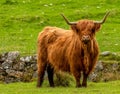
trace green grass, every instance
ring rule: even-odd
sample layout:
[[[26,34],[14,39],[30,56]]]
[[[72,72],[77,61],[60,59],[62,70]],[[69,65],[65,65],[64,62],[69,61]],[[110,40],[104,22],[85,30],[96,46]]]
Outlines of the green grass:
[[[119,94],[120,92],[120,81],[114,81],[105,83],[104,82],[98,83],[89,82],[88,85],[88,87],[86,88],[75,88],[75,86],[65,87],[59,87],[51,88],[45,84],[44,84],[42,88],[36,88],[35,85],[36,87],[36,82],[28,83],[20,83],[4,84],[0,84],[0,94]]]
[[[112,12],[111,13],[106,22],[102,27],[100,31],[98,32],[96,36],[100,47],[100,52],[108,50],[112,52],[120,52],[120,41],[119,43],[120,37],[119,38],[120,32],[120,5],[120,0],[0,0],[0,53],[17,50],[18,51],[19,51],[23,54],[32,54],[36,53],[36,46],[38,33],[46,26],[55,26],[67,29],[69,29],[69,26],[68,26],[60,15],[60,13],[64,13],[69,20],[72,21],[77,21],[81,19],[101,20],[101,19],[104,15],[106,11],[110,10]],[[88,84],[88,88],[75,88],[74,85],[70,87],[59,87],[51,88],[46,85],[46,84],[41,88],[36,88],[36,82],[28,83],[22,83],[4,84],[0,84],[0,94],[119,94],[120,92],[120,81],[112,81],[114,82],[102,83],[95,83],[89,82]]]
[[[23,54],[32,54],[36,53],[36,43],[38,33],[46,26],[55,26],[67,29],[69,29],[69,26],[68,26],[60,15],[60,13],[64,13],[70,21],[76,21],[81,19],[85,19],[100,20],[104,15],[106,11],[110,10],[112,12],[111,13],[106,22],[102,27],[100,32],[98,33],[97,34],[97,38],[100,48],[100,52],[108,50],[114,52],[119,52],[120,50],[120,44],[119,40],[120,30],[120,13],[119,9],[120,9],[119,3],[120,5],[120,0],[66,0],[16,0],[0,0],[0,53],[17,50],[21,52]]]

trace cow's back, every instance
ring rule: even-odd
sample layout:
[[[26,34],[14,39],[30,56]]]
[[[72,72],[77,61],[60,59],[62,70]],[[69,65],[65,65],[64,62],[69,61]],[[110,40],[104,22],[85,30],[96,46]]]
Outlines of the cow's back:
[[[39,34],[38,39],[38,43],[39,41],[38,46],[40,48],[38,48],[40,51],[42,57],[47,60],[47,62],[52,64],[56,70],[70,71],[70,70],[67,57],[66,54],[67,48],[69,45],[71,41],[70,42],[71,38],[71,31],[62,29],[61,28],[51,27],[47,27]]]

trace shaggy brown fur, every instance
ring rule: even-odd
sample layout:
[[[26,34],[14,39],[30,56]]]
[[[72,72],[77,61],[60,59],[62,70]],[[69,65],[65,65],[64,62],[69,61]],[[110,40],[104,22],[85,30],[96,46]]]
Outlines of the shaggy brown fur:
[[[99,51],[98,46],[98,45],[95,38],[95,34],[100,28],[100,26],[101,24],[94,23],[93,21],[89,20],[79,20],[76,25],[71,25],[71,30],[65,30],[60,28],[54,27],[45,27],[42,32],[39,33],[38,38],[38,59],[37,63],[38,67],[38,79],[37,86],[39,87],[42,85],[44,73],[47,68],[48,77],[51,88],[52,87],[54,86],[53,78],[54,70],[59,70],[69,72],[71,72],[75,78],[76,82],[76,87],[82,87],[80,86],[86,87],[87,85],[87,78],[94,68],[95,65],[98,58]],[[83,80],[81,85],[80,80],[80,78],[82,73],[83,75]]]

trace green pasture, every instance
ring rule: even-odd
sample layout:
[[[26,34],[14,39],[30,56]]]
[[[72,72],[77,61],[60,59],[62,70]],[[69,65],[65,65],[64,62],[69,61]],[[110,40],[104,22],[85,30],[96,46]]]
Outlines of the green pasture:
[[[88,87],[86,88],[75,88],[75,85],[68,87],[59,87],[51,88],[47,85],[49,84],[43,84],[43,87],[41,88],[36,88],[35,85],[36,87],[36,82],[26,83],[20,83],[4,84],[0,84],[0,94],[120,94],[120,81],[111,81],[113,82],[109,82],[103,83],[105,82],[96,83],[90,82],[88,83]]]
[[[46,26],[53,26],[60,27],[65,29],[69,29],[69,26],[68,26],[60,15],[62,13],[64,13],[67,18],[71,21],[77,21],[81,19],[101,20],[107,11],[111,11],[111,12],[107,20],[103,25],[100,31],[97,33],[96,38],[98,41],[100,49],[101,52],[106,51],[116,52],[119,53],[120,51],[120,0],[0,0],[0,53],[2,53],[10,51],[20,51],[20,53],[24,55],[35,54],[36,52],[37,37],[39,32]],[[105,83],[103,82],[98,83],[88,82],[88,88],[75,88],[75,85],[68,87],[59,87],[51,88],[47,85],[49,84],[44,84],[42,88],[36,88],[36,82],[26,83],[20,83],[4,84],[0,83],[0,94],[120,94],[120,81],[111,81],[113,82],[109,82]]]
[[[100,31],[100,32],[97,33],[96,37],[98,41],[100,48],[101,52],[105,51],[118,52],[120,51],[120,41],[119,43],[120,35],[120,4],[120,0],[0,0],[0,53],[17,50],[18,51],[23,54],[35,54],[36,52],[36,46],[38,33],[46,26],[55,26],[60,27],[65,29],[69,29],[69,26],[68,26],[60,15],[60,13],[64,13],[67,18],[71,21],[77,21],[81,19],[101,20],[104,15],[107,11],[111,11],[111,12],[105,24],[104,23]]]

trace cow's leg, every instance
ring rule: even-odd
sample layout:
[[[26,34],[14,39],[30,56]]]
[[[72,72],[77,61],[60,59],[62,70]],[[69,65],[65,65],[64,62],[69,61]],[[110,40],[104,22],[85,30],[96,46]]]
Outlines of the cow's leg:
[[[81,87],[80,79],[81,75],[80,73],[77,73],[73,76],[75,76],[76,83],[76,87]]]
[[[46,68],[46,63],[44,62],[40,62],[42,61],[38,60],[38,76],[37,83],[37,87],[41,87],[41,86],[43,82],[45,72]]]
[[[88,74],[84,72],[83,73],[83,78],[82,87],[87,87],[87,82]]]
[[[75,78],[76,82],[76,87],[81,87],[80,79],[81,77],[81,72],[75,69],[73,70],[72,71],[72,72]]]
[[[50,87],[54,87],[53,77],[54,73],[54,68],[49,64],[47,67],[48,78],[50,86]]]

